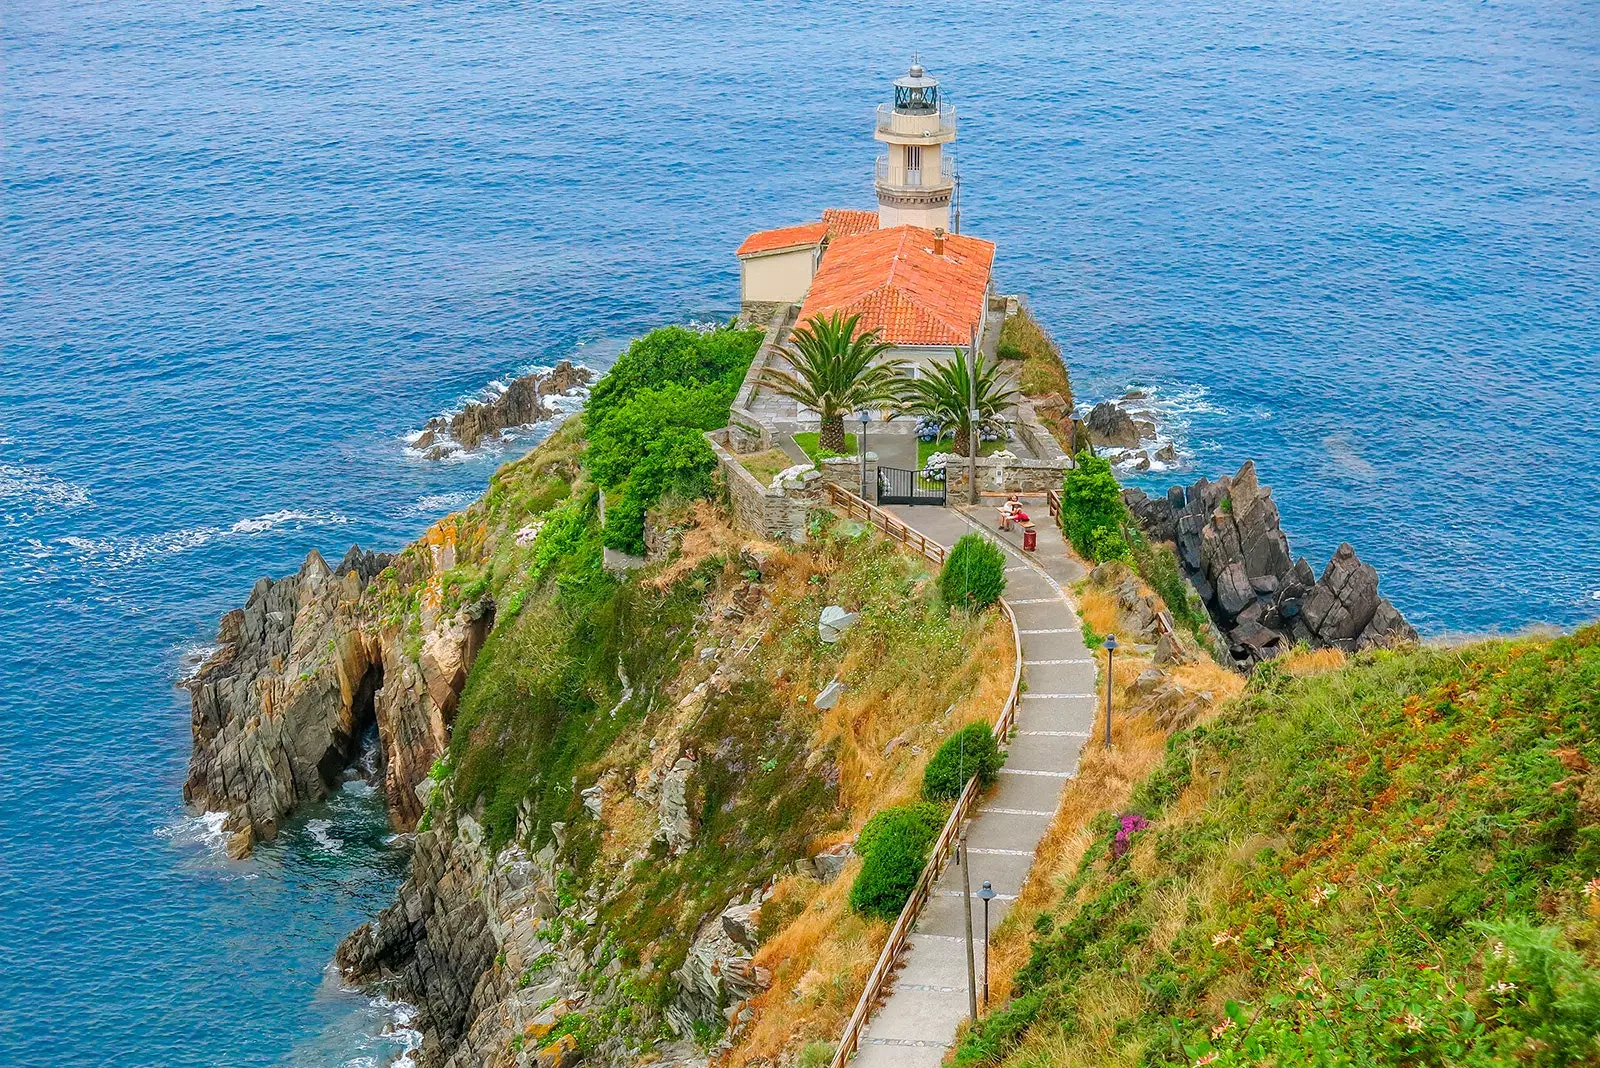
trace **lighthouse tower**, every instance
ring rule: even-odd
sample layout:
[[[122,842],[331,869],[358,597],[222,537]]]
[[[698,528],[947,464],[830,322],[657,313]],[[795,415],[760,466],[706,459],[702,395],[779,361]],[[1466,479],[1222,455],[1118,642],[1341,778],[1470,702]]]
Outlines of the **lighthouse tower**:
[[[914,60],[906,75],[894,81],[894,102],[878,106],[874,138],[886,144],[886,152],[877,159],[875,184],[879,205],[879,226],[885,228],[906,225],[950,230],[950,213],[955,174],[953,156],[944,147],[956,140],[955,108],[941,102],[938,83]]]

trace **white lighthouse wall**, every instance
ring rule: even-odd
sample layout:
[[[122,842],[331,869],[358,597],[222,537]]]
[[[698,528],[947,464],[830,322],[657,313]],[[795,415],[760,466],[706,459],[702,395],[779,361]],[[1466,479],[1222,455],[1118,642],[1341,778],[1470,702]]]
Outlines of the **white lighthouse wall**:
[[[741,259],[741,302],[800,303],[803,299],[813,278],[819,258],[820,246],[807,246],[802,248],[762,255],[751,256]]]

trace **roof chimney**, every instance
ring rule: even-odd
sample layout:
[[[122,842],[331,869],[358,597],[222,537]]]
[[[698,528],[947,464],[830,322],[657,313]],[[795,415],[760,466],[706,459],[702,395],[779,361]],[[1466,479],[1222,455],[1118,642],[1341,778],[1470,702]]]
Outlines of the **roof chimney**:
[[[945,244],[946,232],[943,227],[936,227],[933,231],[933,246],[932,251],[934,255],[943,257],[945,251]]]

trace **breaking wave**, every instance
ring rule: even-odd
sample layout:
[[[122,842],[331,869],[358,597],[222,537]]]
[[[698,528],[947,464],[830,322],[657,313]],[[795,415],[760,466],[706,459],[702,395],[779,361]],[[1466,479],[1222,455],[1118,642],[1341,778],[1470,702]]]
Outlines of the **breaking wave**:
[[[350,520],[341,514],[328,512],[310,512],[287,509],[239,520],[228,527],[205,526],[159,534],[100,539],[70,535],[57,539],[84,563],[112,569],[129,566],[150,558],[183,553],[221,539],[259,535],[281,527],[332,526],[347,524]]]

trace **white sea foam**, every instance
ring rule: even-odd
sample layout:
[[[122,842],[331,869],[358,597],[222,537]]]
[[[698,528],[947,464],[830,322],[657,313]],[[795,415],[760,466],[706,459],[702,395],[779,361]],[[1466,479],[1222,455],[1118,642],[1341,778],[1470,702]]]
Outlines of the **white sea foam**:
[[[308,822],[307,829],[313,839],[324,851],[337,854],[342,852],[343,842],[331,834],[332,821],[327,819],[313,819]]]
[[[192,816],[184,815],[154,830],[157,837],[181,846],[202,848],[206,852],[225,858],[229,834],[223,829],[228,813],[217,811]]]
[[[469,505],[477,498],[470,492],[461,491],[448,493],[423,495],[411,504],[400,509],[394,514],[403,518],[418,517],[436,518],[461,509]]]
[[[114,569],[134,564],[149,558],[187,552],[220,539],[255,536],[283,526],[315,526],[342,525],[349,522],[348,518],[337,513],[285,509],[239,520],[227,527],[205,526],[157,534],[105,539],[95,539],[72,535],[57,540],[73,551],[83,563]]]
[[[8,519],[52,509],[69,509],[86,505],[90,499],[89,490],[37,468],[23,465],[0,464],[0,505]]]
[[[221,649],[221,645],[202,643],[193,643],[180,647],[178,661],[180,683],[187,682],[194,678],[200,668],[210,657]]]

